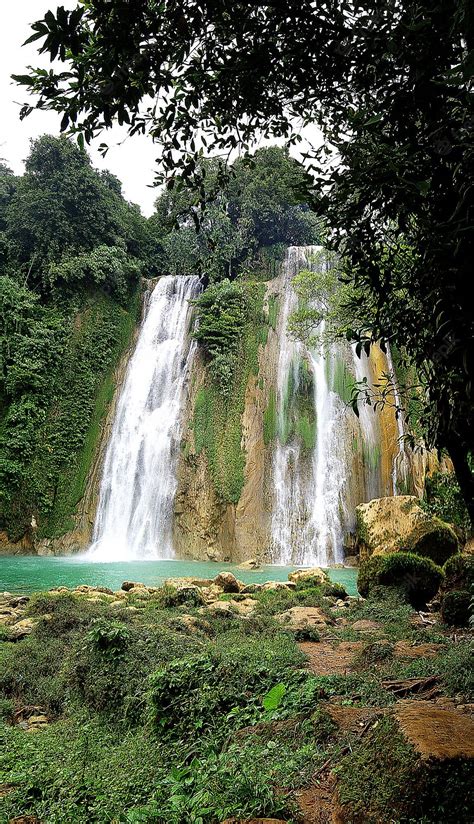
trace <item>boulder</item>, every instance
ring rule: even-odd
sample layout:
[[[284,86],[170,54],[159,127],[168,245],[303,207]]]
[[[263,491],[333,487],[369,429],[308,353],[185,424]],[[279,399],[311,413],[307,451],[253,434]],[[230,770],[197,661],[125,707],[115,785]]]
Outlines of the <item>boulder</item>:
[[[382,629],[382,625],[378,622],[366,619],[361,619],[352,624],[352,629],[358,632],[369,633],[378,631]]]
[[[123,581],[121,589],[126,592],[129,592],[134,589],[139,588],[145,588],[145,584],[137,582]]]
[[[246,584],[241,590],[241,594],[254,594],[262,590],[263,586],[262,584],[254,583],[249,583],[251,584]]]
[[[229,572],[220,572],[214,579],[214,583],[222,589],[226,593],[236,593],[240,591],[241,585],[234,575]]]
[[[375,499],[356,508],[357,530],[357,542],[361,558],[377,554],[385,554],[400,551],[415,553],[429,558],[439,565],[444,564],[446,560],[458,550],[457,536],[451,526],[440,519],[428,514],[420,507],[418,498],[411,496],[397,496]]]
[[[13,641],[18,641],[31,634],[37,622],[30,618],[26,618],[19,621],[9,628],[9,639]]]
[[[252,570],[259,569],[260,567],[260,563],[254,558],[245,561],[238,565],[238,569],[245,570]]]
[[[313,628],[320,628],[332,623],[331,619],[327,617],[319,607],[313,607],[295,606],[276,616],[277,620],[282,623],[285,627],[293,632],[298,632]]]
[[[299,569],[292,572],[288,575],[289,581],[295,584],[300,584],[308,582],[308,584],[313,583],[323,584],[328,583],[330,579],[325,571],[318,567],[313,567],[315,568]]]
[[[284,582],[276,581],[270,581],[264,583],[261,588],[264,591],[271,591],[292,590],[296,588],[296,583],[291,581]]]

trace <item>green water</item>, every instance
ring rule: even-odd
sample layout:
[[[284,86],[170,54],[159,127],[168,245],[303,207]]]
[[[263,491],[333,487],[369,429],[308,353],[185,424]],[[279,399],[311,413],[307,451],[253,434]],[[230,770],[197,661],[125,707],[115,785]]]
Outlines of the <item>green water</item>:
[[[245,583],[263,583],[270,580],[284,582],[295,567],[268,566],[256,571],[241,570],[231,564],[180,560],[166,560],[131,562],[91,563],[78,556],[64,557],[14,556],[16,557],[0,557],[0,591],[29,593],[59,586],[66,586],[72,588],[80,584],[96,586],[106,586],[114,590],[119,589],[124,580],[141,582],[150,586],[160,586],[166,578],[173,577],[190,576],[202,578],[213,578],[220,570],[230,570]],[[343,584],[350,595],[357,595],[356,584],[357,570],[350,568],[327,570],[332,581]]]

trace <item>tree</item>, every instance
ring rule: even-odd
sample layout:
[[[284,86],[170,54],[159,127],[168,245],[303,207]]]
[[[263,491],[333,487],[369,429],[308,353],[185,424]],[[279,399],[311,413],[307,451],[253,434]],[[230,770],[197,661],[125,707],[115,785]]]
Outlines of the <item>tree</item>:
[[[320,232],[320,222],[304,202],[307,174],[301,164],[291,157],[286,149],[277,146],[256,151],[254,155],[246,155],[231,165],[227,179],[221,177],[219,163],[214,160],[203,160],[201,166],[204,177],[205,211],[200,215],[200,194],[193,189],[173,188],[162,193],[157,200],[155,213],[150,220],[150,226],[160,239],[165,254],[162,264],[166,270],[177,272],[200,271],[213,281],[234,277],[245,268],[263,265],[254,259],[262,249],[275,250],[281,256],[280,246],[314,243]],[[193,244],[189,233],[194,230],[196,236]],[[176,254],[183,252],[178,266]],[[184,256],[187,248],[189,257]]]
[[[471,517],[474,522],[474,477],[469,469],[468,454],[474,451],[474,323],[470,284],[473,250],[473,116],[471,87],[474,37],[472,7],[466,0],[438,0],[432,3],[409,0],[324,0],[316,5],[308,0],[254,4],[189,0],[186,4],[92,0],[69,13],[62,8],[35,24],[32,39],[42,40],[41,50],[67,63],[67,71],[32,70],[18,80],[39,96],[38,106],[63,112],[63,127],[90,140],[117,121],[128,125],[131,134],[148,131],[161,146],[162,169],[172,179],[191,179],[201,198],[205,198],[200,150],[203,145],[222,154],[253,141],[258,133],[297,141],[293,123],[319,123],[327,139],[322,150],[313,154],[312,169],[325,196],[316,208],[327,217],[332,245],[347,262],[348,277],[373,296],[376,312],[367,341],[382,336],[404,347],[425,383],[431,405],[427,431],[430,443],[449,450]],[[141,104],[152,96],[157,102],[142,109]],[[323,163],[331,154],[336,162]]]

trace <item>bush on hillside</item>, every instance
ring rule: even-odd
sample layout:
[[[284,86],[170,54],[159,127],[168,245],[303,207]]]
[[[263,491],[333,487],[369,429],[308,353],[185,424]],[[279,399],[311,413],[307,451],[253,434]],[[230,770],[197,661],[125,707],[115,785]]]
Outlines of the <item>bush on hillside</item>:
[[[402,551],[419,555],[430,559],[437,564],[442,565],[453,555],[457,553],[459,548],[458,540],[456,534],[450,525],[435,516],[425,522],[421,521],[413,531],[408,538],[404,540],[400,547]]]
[[[445,575],[445,579],[443,587],[446,590],[462,590],[469,589],[474,583],[474,557],[458,553],[448,559],[444,565],[443,570]]]
[[[470,604],[470,593],[466,590],[454,590],[446,593],[443,598],[441,605],[441,616],[444,622],[451,626],[463,627],[468,626],[469,622]]]
[[[376,555],[362,561],[359,571],[357,584],[359,592],[363,597],[367,597],[376,586],[396,587],[413,607],[420,608],[435,596],[444,578],[444,574],[441,568],[428,558],[421,557],[415,554],[398,552],[385,555]]]

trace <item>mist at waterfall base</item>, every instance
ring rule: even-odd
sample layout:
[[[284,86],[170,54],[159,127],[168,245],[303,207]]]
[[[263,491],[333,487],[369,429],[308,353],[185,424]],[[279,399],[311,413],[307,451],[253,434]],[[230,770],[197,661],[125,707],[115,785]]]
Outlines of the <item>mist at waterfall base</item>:
[[[87,554],[88,560],[102,561],[125,561],[173,557],[172,536],[173,507],[177,484],[176,469],[180,445],[183,400],[196,345],[188,336],[191,313],[190,300],[197,296],[200,286],[197,276],[169,276],[160,278],[147,300],[145,316],[120,395],[105,458],[92,545]]]

